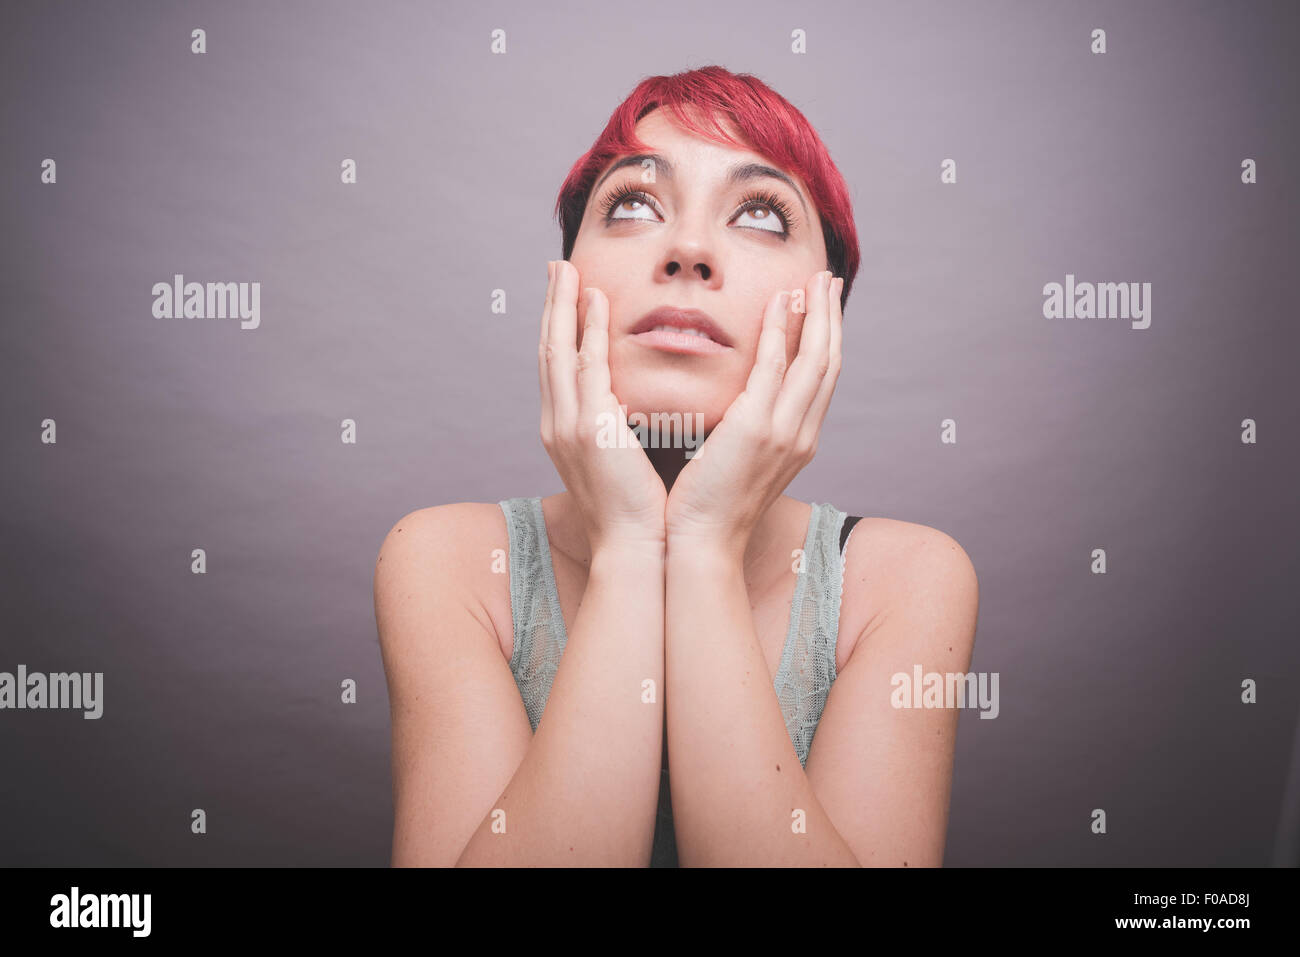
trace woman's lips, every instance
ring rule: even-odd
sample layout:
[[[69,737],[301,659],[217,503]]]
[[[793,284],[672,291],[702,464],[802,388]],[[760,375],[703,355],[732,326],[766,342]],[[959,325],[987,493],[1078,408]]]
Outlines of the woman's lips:
[[[655,309],[643,316],[629,331],[630,337],[645,345],[674,353],[699,355],[714,354],[729,350],[731,346],[729,338],[709,315],[699,310],[663,306]]]
[[[718,353],[729,351],[729,347],[716,342],[702,334],[690,332],[684,329],[661,326],[651,330],[634,334],[630,337],[635,341],[650,347],[676,353],[701,355]]]

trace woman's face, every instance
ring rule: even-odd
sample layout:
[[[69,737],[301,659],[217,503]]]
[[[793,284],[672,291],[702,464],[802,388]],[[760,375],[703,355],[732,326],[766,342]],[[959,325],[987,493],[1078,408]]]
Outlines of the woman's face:
[[[610,303],[609,358],[612,392],[629,412],[702,413],[705,431],[713,429],[746,383],[753,364],[765,306],[777,291],[803,289],[814,274],[828,268],[820,219],[804,185],[792,176],[793,183],[745,167],[773,167],[762,155],[704,140],[674,125],[657,109],[638,122],[635,135],[658,157],[648,172],[642,160],[611,172],[614,162],[597,177],[570,258],[585,286],[596,286]],[[726,343],[673,346],[681,337],[659,333],[633,334],[634,327],[660,306],[704,312],[715,323]],[[788,328],[787,357],[797,355],[803,315],[792,315]],[[780,210],[764,200],[750,200],[757,192],[778,200]]]

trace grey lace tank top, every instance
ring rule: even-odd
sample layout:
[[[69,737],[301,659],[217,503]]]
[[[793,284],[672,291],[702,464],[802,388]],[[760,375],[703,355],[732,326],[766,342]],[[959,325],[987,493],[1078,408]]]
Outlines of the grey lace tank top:
[[[773,685],[792,743],[802,765],[806,765],[808,750],[836,675],[836,648],[848,531],[857,520],[829,504],[813,503],[803,549],[802,566],[796,581],[785,644]],[[539,724],[564,648],[567,636],[560,606],[540,497],[519,497],[500,501],[508,530],[510,595],[514,640],[510,666],[534,732]],[[666,741],[651,866],[677,866],[676,847],[672,824]]]

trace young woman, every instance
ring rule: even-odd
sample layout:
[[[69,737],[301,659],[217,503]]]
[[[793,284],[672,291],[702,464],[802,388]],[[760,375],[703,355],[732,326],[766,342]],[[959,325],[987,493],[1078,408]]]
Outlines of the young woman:
[[[892,675],[968,671],[977,616],[978,586],[969,557],[949,535],[921,524],[857,516],[783,494],[790,481],[812,458],[841,363],[842,313],[860,257],[847,190],[815,131],[792,105],[753,77],[711,67],[640,83],[567,178],[557,201],[565,258],[550,264],[539,346],[542,440],[566,489],[552,496],[436,506],[407,514],[388,531],[376,563],[375,604],[393,719],[394,865],[613,865],[941,866],[958,714],[953,708],[894,708]]]

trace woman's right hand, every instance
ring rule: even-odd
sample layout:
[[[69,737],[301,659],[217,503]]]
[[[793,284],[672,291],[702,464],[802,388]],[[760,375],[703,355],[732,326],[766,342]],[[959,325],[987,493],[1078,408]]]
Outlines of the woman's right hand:
[[[580,275],[574,265],[562,259],[548,264],[549,281],[542,321],[539,348],[542,442],[585,522],[592,552],[622,544],[662,544],[665,540],[666,488],[627,421],[612,390],[608,359],[609,302],[603,292],[593,286],[580,291],[590,299],[579,309]],[[581,349],[577,343],[578,321],[584,322]]]

